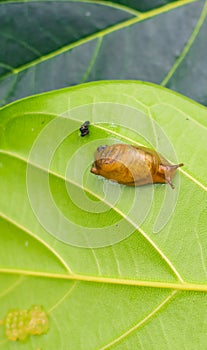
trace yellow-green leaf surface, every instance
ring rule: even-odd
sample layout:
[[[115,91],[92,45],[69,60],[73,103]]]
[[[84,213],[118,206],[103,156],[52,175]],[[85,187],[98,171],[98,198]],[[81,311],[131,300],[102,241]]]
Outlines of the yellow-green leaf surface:
[[[42,305],[49,316],[49,331],[43,335],[32,335],[24,342],[13,342],[6,339],[3,326],[0,327],[0,349],[118,349],[206,349],[206,331],[207,251],[206,166],[207,112],[206,108],[173,92],[155,85],[133,81],[111,81],[86,84],[31,97],[6,106],[0,110],[0,216],[0,295],[1,301],[0,320],[4,319],[10,309],[29,309],[33,305]],[[175,190],[168,185],[159,184],[133,188],[113,183],[89,173],[97,146],[114,143],[128,143],[153,147],[172,163],[183,162],[184,166],[176,174],[173,180]],[[79,128],[85,120],[90,120],[89,135],[81,138]]]

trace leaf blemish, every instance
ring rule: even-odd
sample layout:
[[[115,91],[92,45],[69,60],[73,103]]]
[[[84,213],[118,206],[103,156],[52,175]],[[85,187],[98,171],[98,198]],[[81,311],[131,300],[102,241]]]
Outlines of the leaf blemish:
[[[49,322],[48,317],[44,309],[41,305],[33,305],[29,310],[23,309],[15,309],[9,310],[6,316],[4,323],[5,334],[7,339],[12,341],[16,341],[18,340],[23,341],[30,335],[39,335],[43,334],[47,332],[49,328]]]

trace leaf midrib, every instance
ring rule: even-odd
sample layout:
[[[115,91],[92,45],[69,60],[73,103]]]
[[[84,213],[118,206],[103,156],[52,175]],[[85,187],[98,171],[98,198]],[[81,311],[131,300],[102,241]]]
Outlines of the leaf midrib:
[[[54,279],[69,280],[86,282],[97,283],[112,284],[132,286],[153,288],[166,289],[178,290],[185,291],[190,291],[207,292],[207,284],[203,284],[183,282],[168,282],[150,281],[134,279],[126,278],[122,278],[104,277],[89,275],[75,274],[51,273],[39,271],[32,271],[19,269],[0,268],[0,273],[5,274],[15,274],[34,277],[40,277]]]

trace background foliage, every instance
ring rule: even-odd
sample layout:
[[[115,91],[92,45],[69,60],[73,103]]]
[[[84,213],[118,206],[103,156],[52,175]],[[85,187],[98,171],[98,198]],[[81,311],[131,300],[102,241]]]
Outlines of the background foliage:
[[[36,1],[20,2],[1,1],[0,6],[0,98],[2,106],[17,99],[38,93],[98,80],[115,79],[121,82],[99,82],[56,91],[29,98],[0,109],[0,292],[1,308],[0,319],[4,319],[10,308],[28,308],[34,304],[42,304],[49,315],[50,325],[47,335],[30,337],[26,342],[11,342],[6,339],[3,327],[0,327],[0,349],[71,349],[76,350],[109,349],[206,349],[206,294],[207,288],[206,223],[206,139],[207,115],[206,108],[177,94],[153,85],[133,81],[139,79],[168,87],[206,105],[207,101],[206,40],[206,1],[158,1],[120,1]],[[92,213],[85,215],[83,210],[72,204],[65,188],[66,165],[75,153],[85,149],[91,152],[100,139],[141,144],[145,142],[138,134],[127,128],[114,125],[115,109],[98,110],[105,122],[97,126],[95,122],[97,114],[93,107],[85,110],[85,104],[104,103],[120,104],[137,110],[151,122],[149,142],[155,148],[159,147],[171,161],[176,161],[167,148],[153,134],[155,122],[159,124],[174,147],[177,158],[186,164],[175,179],[176,190],[160,185],[154,186],[154,200],[146,220],[139,228],[134,218],[127,217],[129,204],[133,201],[133,190],[121,188],[123,201],[99,218],[103,226],[117,224],[122,216],[133,231],[128,238],[114,245],[102,248],[85,249],[66,244],[48,234],[38,221],[29,202],[26,184],[27,166],[32,145],[41,131],[57,117],[64,114],[68,108],[68,97],[71,107],[78,107],[82,113],[67,118],[69,125],[76,130],[66,137],[56,151],[49,168],[49,184],[55,203],[74,224],[81,223],[82,227],[97,227],[97,218]],[[164,199],[169,206],[173,199],[177,201],[175,210],[167,223],[157,235],[153,233],[154,225]],[[101,182],[91,176],[84,184],[85,193],[96,202]],[[92,122],[89,139],[80,137],[77,130],[89,115]],[[37,202],[47,215],[48,203],[44,203],[44,187],[36,188]],[[31,165],[37,179],[43,179],[46,169],[36,162]],[[146,196],[149,186],[140,190],[141,203],[137,203],[137,213],[147,204]],[[67,180],[78,199],[80,193],[80,183],[72,181],[69,176]],[[58,136],[62,127],[47,139],[45,146],[50,145],[50,140]],[[127,114],[129,126],[134,125],[134,120]],[[120,121],[126,114],[120,109]],[[133,80],[124,83],[121,79]],[[179,180],[182,188],[179,193]]]
[[[207,4],[203,1],[169,1],[157,0],[137,1],[121,0],[117,1],[94,1],[88,2],[72,1],[53,1],[1,2],[0,13],[0,99],[2,105],[19,98],[37,93],[60,88],[85,82],[106,79],[136,79],[153,82],[170,88],[196,100],[203,104],[207,104],[206,83],[207,79],[206,64],[207,49],[206,40],[207,23],[206,18]]]

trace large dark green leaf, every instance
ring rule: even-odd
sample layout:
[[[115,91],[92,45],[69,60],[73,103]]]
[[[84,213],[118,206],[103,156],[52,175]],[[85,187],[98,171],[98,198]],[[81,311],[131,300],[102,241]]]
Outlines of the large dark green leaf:
[[[135,6],[129,2],[123,2],[124,6],[115,2],[79,2],[75,1],[5,2],[0,3],[0,95],[1,105],[22,97],[41,92],[89,81],[108,79],[139,79],[157,83],[171,88],[197,100],[203,104],[207,104],[206,88],[207,75],[206,65],[207,49],[206,38],[207,26],[206,17],[207,7],[205,1],[198,1],[189,0],[170,2],[158,1],[140,2]],[[139,11],[133,8],[138,6]]]
[[[5,350],[28,349],[71,349],[75,350],[112,349],[195,349],[202,350],[206,348],[206,295],[207,287],[206,230],[207,222],[206,199],[207,183],[206,174],[207,160],[206,155],[207,113],[206,108],[163,88],[138,82],[98,82],[61,90],[21,100],[1,109],[0,114],[0,275],[1,320],[13,308],[27,309],[34,304],[42,304],[49,315],[50,326],[47,335],[31,336],[26,343],[8,341],[0,326],[0,348]],[[94,151],[100,144],[123,142],[153,146],[172,162],[181,161],[186,165],[174,177],[175,190],[160,184],[134,188],[112,184],[89,173]],[[89,136],[82,138],[79,132],[80,124],[88,118],[91,122]]]
[[[113,3],[124,5],[129,8],[135,9],[139,11],[145,11],[166,5],[166,4],[178,0],[141,0],[137,1],[131,0],[114,0]],[[104,0],[105,2],[110,1],[108,0]]]

